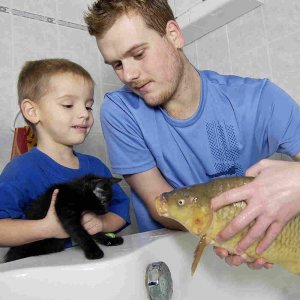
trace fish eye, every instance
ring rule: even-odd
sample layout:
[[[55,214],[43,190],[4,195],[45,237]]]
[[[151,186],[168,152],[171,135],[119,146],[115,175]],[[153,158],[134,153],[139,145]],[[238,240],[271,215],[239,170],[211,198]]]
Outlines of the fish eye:
[[[179,199],[178,201],[178,205],[181,206],[183,206],[185,204],[185,200],[183,199]]]

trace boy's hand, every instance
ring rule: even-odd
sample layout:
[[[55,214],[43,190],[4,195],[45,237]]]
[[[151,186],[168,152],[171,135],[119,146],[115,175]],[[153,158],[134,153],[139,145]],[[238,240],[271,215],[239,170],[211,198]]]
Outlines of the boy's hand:
[[[99,232],[102,232],[103,230],[103,224],[102,220],[100,216],[95,214],[95,213],[88,211],[84,211],[81,218],[81,223],[87,232],[91,235],[93,235]]]
[[[48,238],[58,238],[60,239],[69,237],[69,234],[65,231],[60,222],[57,216],[55,208],[55,204],[59,190],[55,189],[53,192],[51,202],[46,217],[44,218],[46,231],[47,231]]]

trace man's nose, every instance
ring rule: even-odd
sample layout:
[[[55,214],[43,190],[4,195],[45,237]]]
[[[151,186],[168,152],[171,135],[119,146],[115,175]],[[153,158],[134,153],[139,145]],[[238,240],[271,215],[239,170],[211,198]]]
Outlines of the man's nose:
[[[127,62],[129,63],[123,64],[123,78],[125,83],[129,83],[133,81],[138,79],[139,77],[139,70],[136,64],[132,62]]]

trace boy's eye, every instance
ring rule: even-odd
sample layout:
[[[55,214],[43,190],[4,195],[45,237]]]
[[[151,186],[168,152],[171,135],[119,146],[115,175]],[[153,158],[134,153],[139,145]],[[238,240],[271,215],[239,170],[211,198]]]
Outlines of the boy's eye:
[[[91,111],[93,110],[93,107],[86,107],[86,110]]]
[[[70,104],[71,105],[61,105],[65,108],[72,108],[74,106]]]

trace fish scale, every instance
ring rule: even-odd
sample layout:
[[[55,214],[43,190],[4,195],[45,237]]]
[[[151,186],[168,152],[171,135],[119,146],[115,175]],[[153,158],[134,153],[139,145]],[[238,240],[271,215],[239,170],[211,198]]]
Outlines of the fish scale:
[[[164,193],[160,196],[156,198],[156,208],[159,215],[165,217],[173,219],[182,224],[190,232],[202,238],[205,244],[197,247],[195,255],[195,260],[193,264],[193,270],[194,270],[201,256],[201,254],[206,244],[212,244],[224,248],[234,255],[238,243],[249,230],[252,224],[248,225],[244,230],[238,233],[230,239],[222,243],[216,242],[216,237],[220,231],[244,209],[247,205],[245,201],[241,201],[226,206],[214,212],[211,210],[210,203],[211,199],[223,192],[249,183],[254,179],[251,177],[233,177],[227,178],[217,179],[207,183],[188,186],[180,189],[176,189],[170,192]],[[255,251],[258,241],[246,250],[243,256],[249,262],[261,257],[272,263],[278,264],[289,271],[300,275],[300,214],[288,223],[266,251],[260,257]]]

